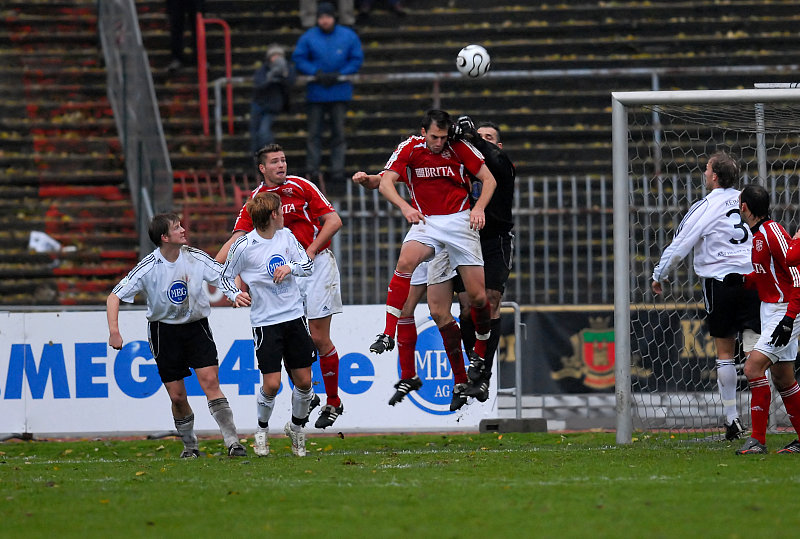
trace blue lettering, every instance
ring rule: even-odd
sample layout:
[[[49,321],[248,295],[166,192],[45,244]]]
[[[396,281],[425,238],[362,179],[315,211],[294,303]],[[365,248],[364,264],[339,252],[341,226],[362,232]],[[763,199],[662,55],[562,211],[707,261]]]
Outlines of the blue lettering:
[[[146,398],[157,392],[161,385],[160,377],[147,341],[134,341],[125,345],[117,354],[114,365],[114,377],[119,388],[127,395],[134,398]],[[134,373],[134,360],[140,358],[153,364],[138,364],[138,371]]]
[[[93,382],[94,378],[106,376],[106,362],[92,362],[93,358],[100,357],[105,358],[107,355],[107,343],[75,343],[75,394],[76,398],[108,398],[108,383],[97,383]]]
[[[374,367],[369,358],[362,354],[358,353],[349,353],[340,358],[339,373],[339,385],[343,392],[351,394],[358,394],[365,393],[373,385],[375,373]]]
[[[260,387],[261,375],[257,368],[254,367],[255,363],[255,352],[252,340],[235,340],[219,367],[219,376],[220,384],[234,384],[239,386],[238,395],[255,395],[255,387]],[[238,370],[236,367],[238,362]]]
[[[70,397],[62,346],[61,344],[46,344],[43,348],[41,360],[38,369],[33,355],[31,346],[26,344],[12,344],[7,375],[5,399],[21,399],[22,395],[23,374],[27,378],[32,397],[36,399],[42,399],[48,380],[52,374],[53,397],[58,399]]]

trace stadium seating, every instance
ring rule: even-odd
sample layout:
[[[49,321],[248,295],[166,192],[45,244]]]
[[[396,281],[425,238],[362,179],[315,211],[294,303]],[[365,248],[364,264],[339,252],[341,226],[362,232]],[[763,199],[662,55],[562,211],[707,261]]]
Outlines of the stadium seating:
[[[357,26],[366,54],[362,74],[454,72],[454,56],[465,43],[478,42],[492,53],[493,70],[536,70],[536,78],[468,80],[453,78],[440,82],[441,107],[453,112],[496,121],[504,128],[504,143],[522,175],[535,175],[554,185],[557,177],[576,175],[609,186],[611,173],[610,90],[650,90],[649,73],[622,76],[614,68],[660,68],[661,89],[752,87],[753,82],[786,81],[793,71],[778,67],[797,64],[800,42],[794,33],[799,17],[794,1],[739,1],[720,5],[714,0],[675,3],[663,1],[588,2],[584,0],[563,0],[555,4],[509,0],[407,0],[408,16],[400,18],[377,7],[366,22]],[[0,304],[100,304],[111,285],[138,257],[134,218],[124,181],[123,160],[112,114],[105,95],[105,76],[96,33],[96,0],[55,0],[45,3],[5,1],[0,130],[0,207],[4,226],[0,231]],[[250,91],[246,84],[234,89],[234,135],[225,134],[219,156],[213,136],[202,135],[195,66],[187,66],[173,76],[168,76],[169,38],[163,0],[137,0],[140,24],[152,67],[173,169],[227,178],[253,177],[248,130]],[[432,103],[431,81],[359,82],[348,118],[348,169],[379,170],[394,145],[406,134],[418,131],[418,118]],[[206,0],[206,16],[224,19],[232,27],[233,75],[250,79],[269,42],[277,41],[291,50],[301,33],[295,0]],[[274,129],[295,172],[303,173],[305,136],[304,88],[294,88],[292,112],[281,116]],[[30,230],[42,230],[76,251],[56,254],[28,253],[27,243]],[[208,28],[209,81],[223,76],[222,33],[216,25]],[[774,66],[755,75],[683,70],[727,66]],[[218,205],[219,200],[193,201],[176,185],[176,209]],[[211,252],[219,237],[202,237],[198,229],[196,238]],[[557,70],[605,70],[567,76]],[[341,186],[327,185],[333,199],[341,193]],[[557,207],[556,188],[551,188],[551,206]],[[542,189],[530,194],[541,200]]]

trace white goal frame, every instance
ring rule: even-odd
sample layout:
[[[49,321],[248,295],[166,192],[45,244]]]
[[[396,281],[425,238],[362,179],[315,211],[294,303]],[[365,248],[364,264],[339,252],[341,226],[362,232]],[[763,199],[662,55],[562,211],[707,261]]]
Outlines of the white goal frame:
[[[629,202],[628,107],[633,106],[679,104],[747,104],[800,102],[800,89],[744,89],[736,90],[656,91],[626,92],[612,92],[612,132],[614,263],[614,325],[615,343],[616,441],[619,445],[632,443],[633,425],[632,421],[631,346],[630,276],[631,272],[630,249]],[[767,169],[759,153],[759,177]]]

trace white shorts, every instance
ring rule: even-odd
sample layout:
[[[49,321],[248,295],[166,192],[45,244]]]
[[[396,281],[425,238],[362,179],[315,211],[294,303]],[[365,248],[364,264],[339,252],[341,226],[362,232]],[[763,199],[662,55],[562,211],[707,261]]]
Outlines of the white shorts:
[[[449,257],[447,251],[443,250],[431,259],[423,262],[416,268],[411,277],[411,286],[424,285],[433,285],[445,282],[455,277],[457,273],[455,269],[450,267]]]
[[[403,242],[416,241],[434,249],[436,254],[443,250],[447,251],[451,267],[466,266],[483,266],[483,260],[480,242],[479,232],[470,228],[469,217],[469,209],[455,214],[425,216],[426,222],[412,225]]]
[[[307,319],[321,319],[342,312],[342,306],[340,276],[333,252],[329,248],[319,252],[314,259],[314,271],[309,277],[301,277],[297,279],[304,302]]]
[[[758,342],[754,345],[754,350],[758,350],[768,357],[774,363],[785,361],[795,361],[798,353],[798,337],[800,334],[800,317],[796,318],[790,340],[786,346],[780,347],[776,347],[770,344],[772,333],[786,313],[788,303],[771,303],[761,302],[760,312],[762,329]]]

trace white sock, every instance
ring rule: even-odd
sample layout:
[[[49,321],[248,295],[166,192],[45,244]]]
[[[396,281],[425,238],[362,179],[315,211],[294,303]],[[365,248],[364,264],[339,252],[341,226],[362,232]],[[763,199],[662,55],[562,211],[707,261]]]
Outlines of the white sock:
[[[728,425],[735,419],[739,417],[737,410],[736,401],[737,376],[734,359],[716,359],[718,389],[722,400],[723,410],[726,416]]]
[[[305,419],[309,414],[310,403],[313,397],[313,390],[310,388],[306,390],[303,390],[296,386],[295,386],[292,393],[292,416],[301,419]]]
[[[174,418],[174,422],[176,429],[180,435],[186,449],[198,449],[198,441],[193,429],[194,421],[194,414],[192,413],[184,418]]]
[[[230,447],[234,443],[238,443],[238,436],[235,425],[232,410],[226,398],[222,397],[208,402],[208,407],[213,418],[217,423],[223,436],[226,447]]]
[[[257,415],[259,426],[264,425],[266,428],[274,408],[275,396],[266,395],[263,391],[263,387],[259,389],[257,397]]]

